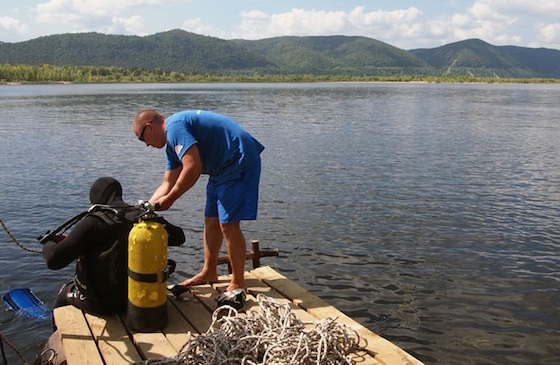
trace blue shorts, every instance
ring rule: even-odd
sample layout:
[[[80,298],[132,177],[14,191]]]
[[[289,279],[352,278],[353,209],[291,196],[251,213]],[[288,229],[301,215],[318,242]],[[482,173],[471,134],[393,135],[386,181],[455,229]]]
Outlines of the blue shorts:
[[[255,220],[257,216],[259,183],[261,171],[261,162],[260,159],[255,164],[251,166],[237,177],[224,179],[210,177],[207,186],[207,197],[205,211],[205,217],[218,217],[221,224],[237,222],[244,220]]]

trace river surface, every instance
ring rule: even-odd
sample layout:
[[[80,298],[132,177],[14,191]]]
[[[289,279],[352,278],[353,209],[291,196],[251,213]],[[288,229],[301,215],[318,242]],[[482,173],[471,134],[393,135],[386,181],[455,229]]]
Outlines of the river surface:
[[[556,85],[365,84],[320,83],[316,84],[143,84],[89,85],[0,85],[0,217],[15,237],[28,248],[41,249],[35,238],[88,207],[88,193],[91,183],[100,176],[113,176],[122,182],[126,202],[149,198],[161,181],[164,167],[164,151],[145,147],[130,130],[134,115],[143,108],[154,108],[167,115],[185,109],[209,109],[234,118],[265,145],[258,221],[243,224],[247,240],[260,239],[261,248],[279,248],[281,257],[261,260],[427,364],[560,364],[560,87]],[[0,293],[19,287],[29,287],[51,307],[59,287],[72,275],[74,265],[59,271],[48,271],[40,255],[21,250],[4,231],[0,232]],[[205,177],[162,216],[184,228],[188,241],[181,247],[169,248],[169,256],[178,262],[178,270],[169,281],[176,282],[197,272],[203,260],[202,233]],[[1,304],[1,333],[31,362],[52,331],[50,321],[37,321],[8,312]],[[20,363],[15,353],[5,346],[10,365]]]

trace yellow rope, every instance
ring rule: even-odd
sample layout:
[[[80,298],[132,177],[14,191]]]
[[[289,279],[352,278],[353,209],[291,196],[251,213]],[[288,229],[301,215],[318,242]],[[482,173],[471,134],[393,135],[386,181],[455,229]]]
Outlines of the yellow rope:
[[[4,223],[2,219],[0,219],[0,224],[14,243],[24,250],[28,252],[37,253],[41,253],[41,251],[30,249],[29,249],[25,247],[17,241],[15,237],[13,236]]]

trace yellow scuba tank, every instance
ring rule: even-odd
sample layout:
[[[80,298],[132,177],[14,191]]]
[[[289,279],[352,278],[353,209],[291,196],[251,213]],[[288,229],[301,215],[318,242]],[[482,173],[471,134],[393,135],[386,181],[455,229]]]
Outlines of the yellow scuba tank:
[[[164,328],[168,323],[166,286],[167,278],[167,257],[168,235],[163,224],[150,220],[147,215],[135,223],[129,234],[128,245],[128,289],[127,320],[130,327],[134,330],[141,332],[150,332]]]

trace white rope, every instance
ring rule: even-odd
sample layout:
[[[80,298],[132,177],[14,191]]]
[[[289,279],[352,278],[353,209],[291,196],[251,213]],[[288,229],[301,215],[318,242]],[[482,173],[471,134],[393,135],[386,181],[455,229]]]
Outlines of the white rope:
[[[311,322],[304,322],[292,311],[289,305],[276,302],[271,298],[260,294],[256,297],[260,308],[258,312],[248,311],[245,316],[240,316],[234,308],[226,306],[218,308],[213,314],[211,326],[205,334],[190,337],[189,341],[177,356],[171,358],[146,360],[143,364],[218,365],[324,365],[355,364],[351,354],[366,349],[359,343],[364,341],[356,331],[345,325],[336,322],[336,319],[329,318]]]

